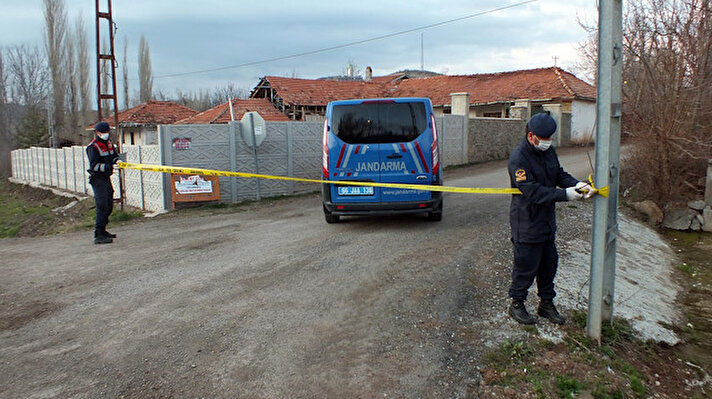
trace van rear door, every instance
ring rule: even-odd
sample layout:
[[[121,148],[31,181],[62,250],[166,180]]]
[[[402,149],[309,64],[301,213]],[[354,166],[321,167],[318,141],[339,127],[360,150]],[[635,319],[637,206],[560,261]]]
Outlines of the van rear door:
[[[393,105],[389,106],[381,116],[380,122],[386,132],[379,151],[382,164],[381,181],[391,183],[416,184],[433,184],[430,154],[430,147],[432,143],[432,134],[428,134],[429,124],[428,106],[423,100],[407,99],[395,99]],[[381,193],[381,202],[424,201],[431,199],[431,191],[391,188],[382,188]]]
[[[335,155],[335,159],[331,160],[329,170],[333,172],[329,179],[336,181],[342,180],[368,182],[381,182],[379,169],[373,166],[379,164],[379,149],[378,144],[353,144],[345,142],[336,137],[334,149],[331,153]],[[331,197],[334,202],[349,202],[353,203],[364,202],[380,202],[381,197],[379,188],[371,186],[345,186],[331,185]]]
[[[352,100],[335,102],[331,111],[330,129],[333,139],[328,143],[330,180],[347,180],[415,184],[432,184],[433,176],[430,155],[430,150],[432,143],[432,134],[426,134],[429,130],[430,104],[421,99],[389,99],[385,100]],[[331,199],[335,202],[388,202],[421,201],[431,199],[432,193],[428,191],[384,188],[360,188],[331,185]]]

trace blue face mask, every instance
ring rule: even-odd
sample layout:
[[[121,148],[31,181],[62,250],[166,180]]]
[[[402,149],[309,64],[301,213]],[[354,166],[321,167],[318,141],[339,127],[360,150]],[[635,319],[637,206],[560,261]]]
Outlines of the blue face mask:
[[[107,141],[109,138],[109,133],[102,133],[100,134],[99,135],[99,136],[102,140]]]

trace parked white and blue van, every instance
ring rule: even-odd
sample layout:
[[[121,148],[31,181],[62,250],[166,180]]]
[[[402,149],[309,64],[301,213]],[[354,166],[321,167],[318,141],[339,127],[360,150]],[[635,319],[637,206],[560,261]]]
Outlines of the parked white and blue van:
[[[442,171],[437,131],[431,101],[426,98],[382,98],[334,101],[327,104],[323,134],[323,179],[336,182],[345,181],[434,185],[442,185]],[[431,220],[438,221],[442,219],[442,193],[423,190],[330,184],[324,184],[322,188],[325,219],[329,223],[337,223],[342,216],[390,215],[424,213]]]

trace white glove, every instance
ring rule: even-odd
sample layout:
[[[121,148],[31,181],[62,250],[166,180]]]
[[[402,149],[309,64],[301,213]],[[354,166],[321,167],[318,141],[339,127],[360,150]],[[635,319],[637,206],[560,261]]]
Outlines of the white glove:
[[[588,182],[579,181],[575,186],[574,188],[578,191],[582,193],[583,193],[583,199],[588,199],[592,198],[595,193],[595,192],[591,186]]]
[[[575,187],[569,187],[565,189],[566,193],[566,196],[568,201],[579,200],[583,198],[583,194],[578,192],[577,192]]]

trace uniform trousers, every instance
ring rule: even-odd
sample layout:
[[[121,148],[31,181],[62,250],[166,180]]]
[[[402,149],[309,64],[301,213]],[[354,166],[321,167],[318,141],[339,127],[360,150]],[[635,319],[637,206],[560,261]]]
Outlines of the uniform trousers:
[[[111,181],[109,177],[91,177],[90,181],[94,194],[96,208],[95,231],[103,232],[108,224],[109,217],[113,209],[113,202],[114,190]]]
[[[512,299],[525,301],[527,297],[528,291],[536,277],[537,282],[538,296],[542,299],[548,300],[553,299],[556,295],[554,288],[554,279],[557,271],[558,263],[558,254],[555,243],[555,238],[539,243],[514,243],[514,265],[512,273],[512,283],[509,291],[509,295]]]

